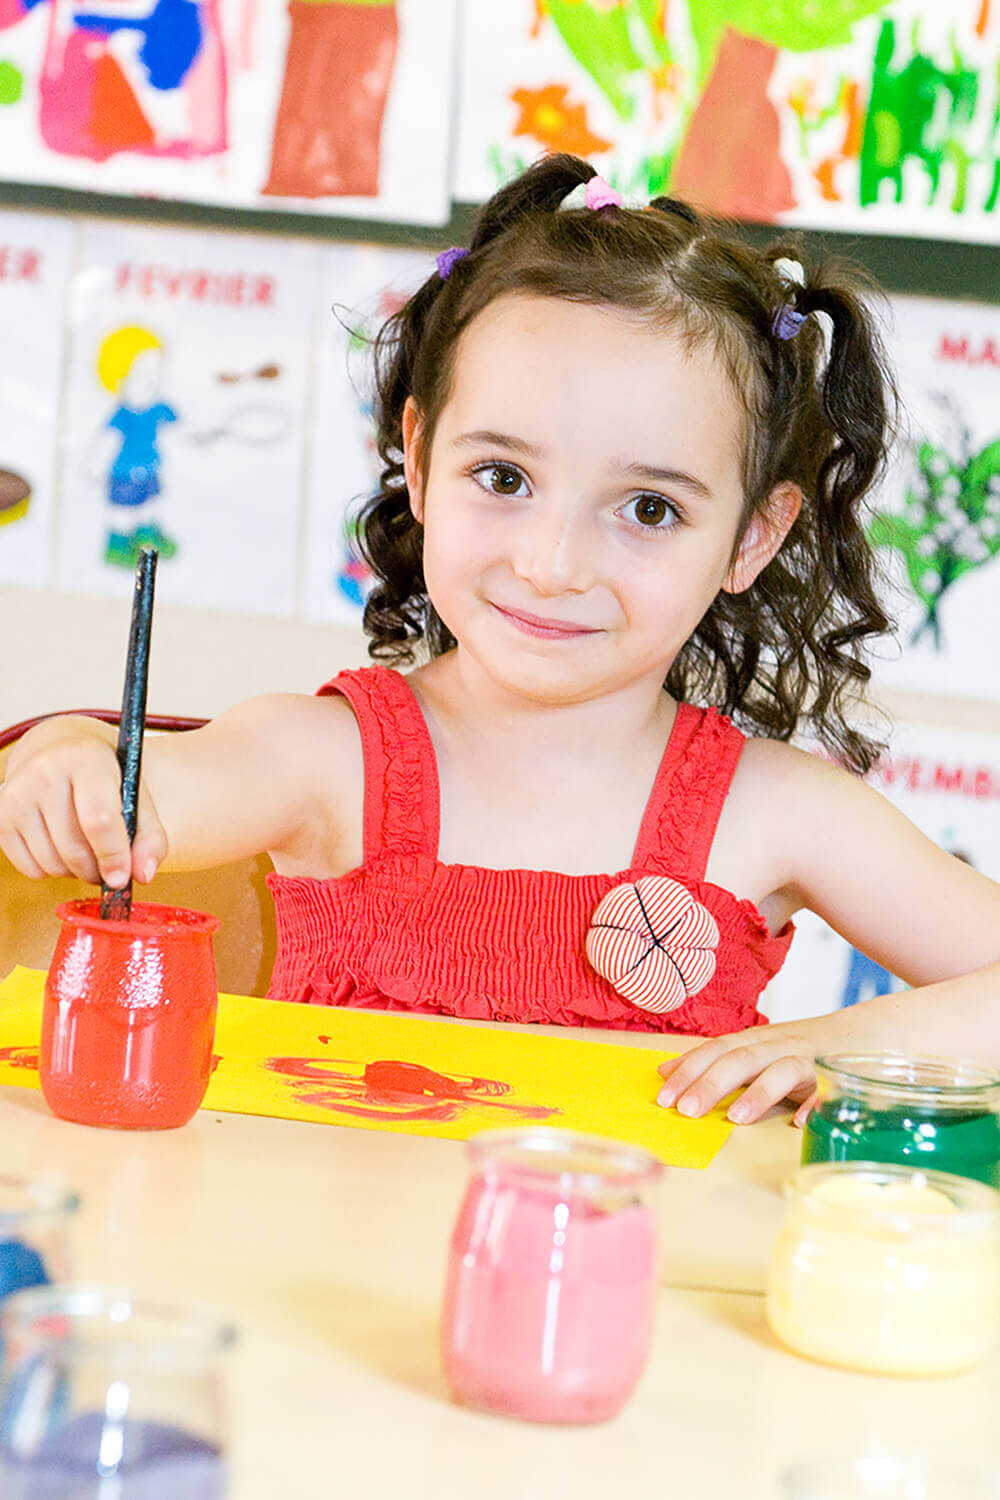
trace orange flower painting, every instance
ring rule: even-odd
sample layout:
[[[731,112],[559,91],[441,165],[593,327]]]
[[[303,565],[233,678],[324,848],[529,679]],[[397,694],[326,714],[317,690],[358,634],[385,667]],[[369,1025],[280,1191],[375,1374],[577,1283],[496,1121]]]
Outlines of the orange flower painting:
[[[521,88],[513,90],[510,96],[520,112],[512,133],[516,136],[523,135],[531,136],[549,150],[567,152],[585,157],[609,150],[613,143],[594,134],[588,126],[585,105],[569,103],[567,85],[550,84],[537,89]]]

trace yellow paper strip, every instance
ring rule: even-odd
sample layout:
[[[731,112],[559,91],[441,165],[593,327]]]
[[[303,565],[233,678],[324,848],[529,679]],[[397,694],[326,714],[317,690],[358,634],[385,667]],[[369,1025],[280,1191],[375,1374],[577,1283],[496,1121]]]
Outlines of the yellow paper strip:
[[[500,1026],[473,1026],[456,1021],[336,1007],[313,1007],[250,997],[220,995],[215,1047],[219,1061],[205,1098],[205,1109],[462,1139],[484,1129],[540,1123],[612,1137],[644,1147],[670,1165],[701,1168],[710,1164],[732,1131],[722,1105],[703,1119],[688,1119],[656,1105],[658,1063],[676,1054],[615,1044],[510,1031]],[[44,973],[18,967],[0,985],[0,1083],[38,1087],[37,1065]]]

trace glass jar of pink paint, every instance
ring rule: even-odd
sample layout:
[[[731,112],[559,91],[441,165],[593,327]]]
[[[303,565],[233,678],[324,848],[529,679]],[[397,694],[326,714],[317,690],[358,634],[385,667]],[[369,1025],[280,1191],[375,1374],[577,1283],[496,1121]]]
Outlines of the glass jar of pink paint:
[[[652,1342],[657,1286],[656,1220],[648,1198],[663,1169],[651,1154],[618,1142],[545,1128],[479,1134],[468,1143],[474,1170],[452,1236],[441,1327],[444,1370],[455,1400],[474,1408],[537,1422],[586,1423],[612,1418],[630,1397],[646,1364]]]

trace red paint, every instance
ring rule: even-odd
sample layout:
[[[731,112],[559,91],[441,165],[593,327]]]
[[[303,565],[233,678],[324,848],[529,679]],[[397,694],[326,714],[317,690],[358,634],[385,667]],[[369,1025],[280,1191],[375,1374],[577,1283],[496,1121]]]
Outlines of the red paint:
[[[263,193],[312,198],[339,195],[375,196],[379,190],[382,124],[393,75],[398,41],[398,23],[395,3],[367,4],[289,0],[290,33],[280,102],[275,123],[270,174]]]
[[[362,1073],[341,1070],[353,1066],[343,1060],[294,1057],[274,1057],[267,1059],[267,1069],[292,1078],[296,1095],[302,1102],[367,1119],[452,1121],[461,1117],[467,1107],[488,1108],[511,1112],[529,1120],[547,1118],[560,1113],[556,1108],[500,1101],[513,1090],[510,1083],[489,1079],[442,1074],[418,1064],[391,1060],[377,1060],[363,1065]]]
[[[124,1128],[169,1128],[187,1123],[202,1102],[212,1068],[217,992],[211,940],[219,920],[207,914],[154,904],[134,904],[130,922],[101,921],[97,900],[64,903],[57,909],[63,923],[46,983],[43,1006],[40,1075],[43,1094],[55,1114],[81,1123]]]
[[[767,91],[778,54],[777,48],[728,28],[720,45],[716,62],[684,138],[671,179],[670,192],[714,213],[757,221],[770,221],[796,204],[790,173],[782,160],[779,117]]]
[[[154,133],[127,78],[116,60],[108,53],[97,59],[94,79],[93,112],[90,124],[93,138],[101,155],[110,155],[118,151],[150,149],[155,143]]]
[[[39,1051],[37,1047],[13,1046],[0,1049],[0,1062],[16,1068],[21,1068],[31,1071],[38,1071],[39,1063]]]

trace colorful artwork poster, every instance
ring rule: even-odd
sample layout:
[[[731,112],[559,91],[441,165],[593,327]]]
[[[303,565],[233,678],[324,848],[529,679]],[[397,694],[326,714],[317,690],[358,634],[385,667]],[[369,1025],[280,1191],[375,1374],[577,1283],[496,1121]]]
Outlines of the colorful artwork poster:
[[[910,724],[897,724],[887,754],[867,779],[936,843],[994,879],[1000,881],[1000,736]],[[766,991],[760,1006],[773,1022],[828,1013],[878,995],[907,988],[898,978],[857,950],[811,912],[801,912],[795,919],[796,931],[786,962]]]
[[[81,231],[81,252],[71,290],[72,345],[66,398],[58,577],[63,588],[120,596],[130,592],[138,550],[145,542],[159,548],[158,596],[169,601],[225,610],[291,615],[296,609],[301,493],[318,255],[314,245],[270,238],[90,222]]]
[[[18,212],[0,212],[0,372],[0,582],[38,586],[49,582],[52,548],[56,454],[66,309],[75,232],[69,220]]]
[[[1000,634],[1000,306],[900,297],[893,300],[893,326],[889,341],[897,371],[904,411],[897,457],[876,501],[868,529],[887,579],[886,606],[896,623],[896,638],[873,647],[873,668],[881,685],[902,690],[992,698],[1000,697],[1000,670],[989,644]]]
[[[445,222],[449,211],[447,174],[456,0],[128,0],[0,0],[0,177],[91,191],[429,224]]]
[[[546,150],[584,155],[623,193],[641,203],[665,192],[721,214],[752,221],[991,241],[997,237],[1000,159],[1000,3],[989,0],[824,0],[508,0],[507,4],[467,6],[461,54],[456,197],[479,202]]]
[[[381,465],[376,449],[372,409],[374,360],[373,339],[387,318],[397,311],[435,268],[431,254],[394,250],[368,245],[336,245],[324,252],[322,276],[323,291],[309,470],[307,541],[305,552],[305,614],[312,620],[358,627],[372,578],[357,549],[355,519],[359,508],[378,488]]]

